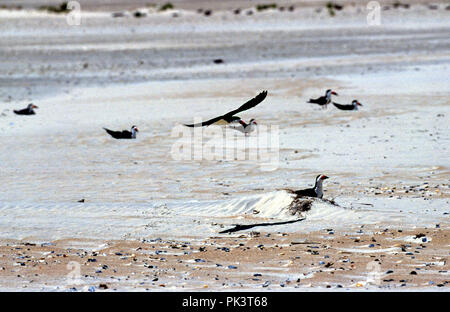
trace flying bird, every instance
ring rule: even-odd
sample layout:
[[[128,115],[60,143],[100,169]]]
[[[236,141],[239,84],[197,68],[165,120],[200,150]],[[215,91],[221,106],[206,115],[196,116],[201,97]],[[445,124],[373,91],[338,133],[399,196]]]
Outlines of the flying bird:
[[[26,108],[19,110],[13,110],[15,114],[22,115],[34,115],[35,113],[34,109],[36,109],[39,107],[31,103]]]
[[[117,139],[135,139],[136,137],[136,132],[138,132],[139,131],[137,127],[133,125],[131,128],[131,132],[127,130],[119,131],[115,131],[104,128],[103,129],[114,138]]]
[[[257,122],[254,120],[256,119],[251,119],[248,124],[246,123],[242,120],[237,120],[239,121],[235,123],[231,123],[230,126],[231,128],[239,131],[243,133],[247,136],[250,133],[254,131],[257,125]]]
[[[319,104],[317,105],[322,106],[326,109],[327,105],[331,102],[331,95],[335,95],[338,96],[338,94],[334,91],[330,89],[327,89],[325,95],[323,96],[315,99],[311,99],[306,103]]]
[[[207,121],[195,124],[185,124],[185,126],[190,127],[199,127],[208,126],[214,124],[224,124],[226,125],[231,123],[235,124],[235,128],[239,128],[239,125],[244,129],[242,130],[249,129],[246,131],[251,132],[250,129],[257,123],[253,121],[255,120],[250,120],[249,124],[247,124],[238,116],[235,115],[241,112],[245,111],[254,107],[260,103],[265,99],[267,95],[267,91],[263,91],[252,99],[248,101],[242,105],[238,108],[225,114],[211,119]]]
[[[330,178],[322,174],[321,174],[316,177],[316,178],[314,187],[306,189],[294,191],[294,193],[298,196],[302,197],[306,196],[311,197],[322,198],[323,196],[323,186],[322,184],[324,180]]]
[[[342,110],[358,110],[358,106],[364,106],[357,100],[353,100],[351,104],[347,105],[340,104],[333,102],[333,105],[339,109]]]

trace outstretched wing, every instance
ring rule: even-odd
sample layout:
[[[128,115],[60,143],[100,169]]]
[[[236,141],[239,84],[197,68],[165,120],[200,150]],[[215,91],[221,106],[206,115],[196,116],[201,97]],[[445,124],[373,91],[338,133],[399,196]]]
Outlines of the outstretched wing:
[[[224,115],[225,116],[232,116],[246,110],[250,109],[254,107],[260,103],[265,99],[267,95],[267,91],[262,91],[262,92],[252,99],[248,101],[242,105],[237,109],[230,112]]]
[[[240,118],[236,116],[229,116],[222,115],[201,123],[193,124],[185,124],[185,126],[190,127],[199,127],[208,126],[214,124],[227,124],[236,120],[239,120]]]
[[[234,115],[254,107],[260,103],[265,99],[267,95],[267,91],[263,91],[255,97],[245,103],[238,108],[223,115],[214,118],[204,122],[195,124],[186,124],[184,125],[189,127],[208,126],[215,123],[216,123],[222,120],[228,123],[241,119],[239,117],[235,116]]]

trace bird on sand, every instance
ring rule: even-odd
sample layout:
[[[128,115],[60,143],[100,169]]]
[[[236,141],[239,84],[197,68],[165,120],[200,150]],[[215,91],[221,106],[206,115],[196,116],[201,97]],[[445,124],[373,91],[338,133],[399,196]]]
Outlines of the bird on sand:
[[[36,109],[39,107],[31,103],[25,108],[20,110],[13,110],[15,114],[20,115],[34,115],[35,113],[34,109]]]
[[[331,101],[331,95],[335,95],[338,96],[338,94],[334,91],[330,89],[327,89],[325,95],[323,96],[315,99],[311,99],[306,103],[317,104],[322,107],[327,108],[327,106]]]
[[[106,132],[114,138],[117,139],[136,139],[136,133],[140,131],[138,129],[134,124],[131,128],[131,131],[126,130],[120,131],[115,131],[105,128],[103,128]]]

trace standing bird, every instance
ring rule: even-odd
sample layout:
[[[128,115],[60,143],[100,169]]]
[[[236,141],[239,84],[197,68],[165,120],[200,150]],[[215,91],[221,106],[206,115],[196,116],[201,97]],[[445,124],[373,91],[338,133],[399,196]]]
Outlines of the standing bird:
[[[127,130],[119,131],[115,131],[104,128],[103,129],[114,138],[117,139],[135,139],[136,137],[136,132],[138,132],[139,131],[137,127],[133,125],[131,128],[131,132]]]
[[[239,131],[245,134],[245,136],[254,131],[256,126],[257,126],[257,121],[256,123],[255,119],[251,119],[248,124],[246,123],[242,120],[237,120],[239,121],[235,124],[236,123],[231,123],[230,126],[231,128]]]
[[[321,174],[316,177],[316,178],[314,187],[306,189],[294,191],[294,192],[297,196],[304,197],[304,196],[320,198],[320,200],[323,196],[323,188],[322,184],[324,180],[330,178],[326,176]]]
[[[27,108],[19,110],[13,110],[15,114],[22,115],[34,115],[35,113],[34,109],[36,108],[37,109],[39,107],[31,103],[27,106]]]
[[[344,105],[333,102],[333,105],[339,109],[342,110],[358,110],[358,106],[364,106],[357,100],[353,100],[351,104],[347,105]]]
[[[310,99],[307,103],[317,104],[326,108],[327,106],[331,101],[331,95],[335,95],[338,96],[338,94],[330,89],[328,89],[325,94],[325,96],[320,97],[316,99]]]
[[[225,124],[225,125],[233,123],[232,126],[234,126],[237,131],[240,125],[243,133],[248,133],[253,131],[253,127],[256,123],[254,119],[250,120],[249,124],[246,124],[240,117],[236,116],[236,114],[254,107],[260,103],[265,99],[267,95],[267,91],[263,91],[252,99],[243,104],[239,108],[229,112],[223,115],[216,117],[204,122],[195,124],[185,124],[185,126],[190,127],[199,127],[208,126],[214,124],[220,125]],[[243,131],[248,128],[247,132]]]

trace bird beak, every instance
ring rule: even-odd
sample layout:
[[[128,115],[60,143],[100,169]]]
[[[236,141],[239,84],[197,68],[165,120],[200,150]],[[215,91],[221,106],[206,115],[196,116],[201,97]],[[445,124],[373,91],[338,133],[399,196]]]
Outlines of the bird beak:
[[[135,128],[135,131],[138,132],[139,132],[138,128]]]
[[[330,177],[323,175],[322,176],[322,180],[328,179]]]
[[[332,91],[331,94],[338,96],[338,94],[336,92]]]
[[[362,106],[364,106],[359,102],[357,102],[357,105]]]
[[[33,104],[32,108],[40,108],[38,106],[34,105]]]
[[[254,124],[257,125],[257,123],[258,122],[254,121]]]

